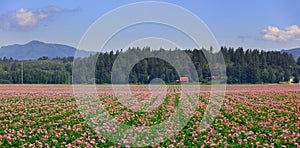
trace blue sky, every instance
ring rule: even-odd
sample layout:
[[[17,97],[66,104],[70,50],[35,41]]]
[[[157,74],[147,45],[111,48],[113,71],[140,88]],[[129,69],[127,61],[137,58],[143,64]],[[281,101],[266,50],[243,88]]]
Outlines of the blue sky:
[[[281,1],[277,0],[249,1],[231,0],[227,1],[207,0],[191,0],[186,2],[171,0],[164,0],[167,2],[178,5],[190,11],[204,21],[216,38],[220,45],[234,47],[255,48],[267,50],[274,50],[287,49],[296,47],[300,47],[300,0]],[[60,43],[77,47],[80,40],[91,24],[106,13],[120,6],[136,2],[140,2],[135,0],[111,1],[106,0],[102,1],[91,0],[87,1],[61,0],[42,1],[38,0],[28,0],[24,1],[12,0],[1,0],[0,5],[0,46],[15,44],[23,44],[32,40],[40,40],[45,42]],[[145,13],[150,10],[145,10]]]

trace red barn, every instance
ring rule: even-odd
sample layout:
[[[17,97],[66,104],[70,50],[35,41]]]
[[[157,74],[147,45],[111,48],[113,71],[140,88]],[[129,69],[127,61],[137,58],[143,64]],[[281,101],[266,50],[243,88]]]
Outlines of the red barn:
[[[188,82],[188,80],[189,82],[188,77],[180,77],[180,79],[178,80],[175,81],[177,82]]]

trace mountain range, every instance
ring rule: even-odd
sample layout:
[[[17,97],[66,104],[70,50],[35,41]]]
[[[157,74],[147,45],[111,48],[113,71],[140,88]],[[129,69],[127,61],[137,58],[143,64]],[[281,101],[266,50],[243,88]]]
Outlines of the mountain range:
[[[294,49],[285,50],[281,50],[281,52],[285,52],[289,54],[292,54],[295,60],[299,59],[297,58],[300,57],[300,48],[292,48]]]
[[[34,40],[22,45],[16,44],[12,45],[4,46],[0,48],[0,58],[11,58],[19,60],[35,60],[41,57],[46,56],[51,59],[53,58],[60,57],[67,57],[74,56],[76,51],[76,48],[69,46],[60,44],[48,43],[41,42],[41,41]],[[83,50],[77,50],[77,54],[78,53],[84,57],[86,57],[95,54],[96,52],[87,51]]]
[[[46,56],[49,58],[63,57],[67,57],[74,56],[76,51],[76,48],[62,44],[48,43],[41,42],[41,41],[34,40],[22,45],[18,44],[10,45],[1,47],[0,50],[0,58],[11,58],[19,60],[35,60],[41,57]],[[293,55],[295,59],[296,60],[300,55],[300,48],[296,48],[287,50],[282,49],[281,52],[285,52]],[[96,52],[89,51],[83,50],[77,50],[77,51],[81,56],[85,57],[96,54]]]

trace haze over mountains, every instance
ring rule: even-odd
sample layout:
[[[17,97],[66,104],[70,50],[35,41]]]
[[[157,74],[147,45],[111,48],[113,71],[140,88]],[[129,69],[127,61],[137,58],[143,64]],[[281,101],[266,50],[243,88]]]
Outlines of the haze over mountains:
[[[0,58],[11,58],[19,60],[35,60],[41,57],[46,56],[49,58],[63,57],[67,57],[74,56],[76,49],[76,48],[69,46],[60,44],[46,43],[40,41],[34,40],[32,41],[27,43],[23,45],[16,44],[12,45],[4,46],[0,48]],[[95,54],[95,52],[93,52],[82,50],[78,50],[79,53],[80,51],[80,55],[87,56],[92,55],[90,54]]]
[[[300,57],[300,48],[292,48],[294,49],[285,50],[281,50],[281,52],[285,52],[289,54],[292,54],[293,55],[295,60],[297,60],[298,57]]]
[[[76,48],[62,44],[46,43],[40,41],[34,40],[32,41],[22,45],[18,44],[10,45],[1,47],[0,50],[0,58],[4,58],[4,57],[8,58],[12,58],[18,60],[35,60],[41,57],[46,56],[49,58],[63,57],[67,57],[74,56],[76,49]],[[295,59],[296,60],[300,55],[300,48],[293,48],[295,49],[281,50],[281,52],[285,52],[293,55]],[[82,50],[78,50],[79,53],[85,57],[95,54],[95,52],[88,51]]]

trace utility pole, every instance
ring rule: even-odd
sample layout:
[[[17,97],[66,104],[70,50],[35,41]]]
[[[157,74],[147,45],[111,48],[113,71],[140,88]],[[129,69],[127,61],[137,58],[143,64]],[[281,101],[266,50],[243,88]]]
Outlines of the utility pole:
[[[23,62],[21,62],[21,84],[23,84],[23,77],[24,79],[23,73],[24,75],[23,71],[24,69]]]

